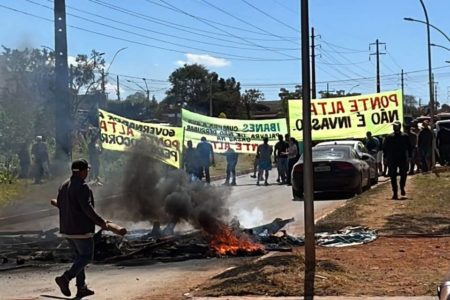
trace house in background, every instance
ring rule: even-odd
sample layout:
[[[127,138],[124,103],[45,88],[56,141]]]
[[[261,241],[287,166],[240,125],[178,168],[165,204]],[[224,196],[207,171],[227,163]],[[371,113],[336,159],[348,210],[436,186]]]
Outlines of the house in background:
[[[274,119],[281,118],[285,117],[284,114],[282,106],[282,101],[280,100],[268,100],[266,101],[261,101],[255,104],[254,107],[251,112],[251,119],[259,120],[264,119]]]

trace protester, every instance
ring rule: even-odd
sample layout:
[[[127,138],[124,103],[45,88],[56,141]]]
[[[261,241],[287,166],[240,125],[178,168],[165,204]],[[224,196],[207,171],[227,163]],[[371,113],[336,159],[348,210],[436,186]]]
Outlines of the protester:
[[[225,185],[229,185],[230,183],[230,178],[231,180],[231,184],[232,186],[236,186],[236,167],[238,160],[238,153],[236,153],[233,149],[229,148],[224,154],[226,157],[227,163],[226,176],[226,180],[224,184]]]
[[[290,138],[289,141],[289,146],[287,154],[288,158],[288,167],[287,180],[287,184],[290,185],[292,184],[291,180],[293,167],[298,160],[299,158],[298,143],[295,138]]]
[[[25,143],[21,144],[20,149],[18,153],[20,167],[19,178],[28,178],[29,174],[30,164],[30,158],[29,145],[28,143]]]
[[[36,136],[36,142],[32,145],[31,153],[33,157],[34,167],[34,181],[36,184],[40,184],[46,172],[48,176],[49,169],[48,165],[49,161],[48,149],[46,144],[43,140],[42,136]]]
[[[397,121],[393,125],[394,132],[386,137],[384,143],[384,154],[387,160],[387,161],[393,194],[392,199],[394,200],[398,200],[397,169],[399,170],[400,178],[400,187],[401,195],[405,197],[406,193],[405,188],[407,176],[408,162],[408,158],[410,158],[412,150],[408,135],[407,135],[401,131],[401,123]]]
[[[195,181],[199,179],[200,175],[200,167],[199,163],[200,159],[198,153],[198,152],[194,147],[193,149],[193,144],[191,140],[190,139],[187,143],[187,147],[184,151],[183,158],[183,165],[184,169],[186,172],[190,181]]]
[[[410,175],[414,175],[415,173],[416,159],[417,161],[418,151],[417,147],[418,143],[418,137],[415,131],[414,127],[410,126],[411,127],[405,127],[405,131],[407,134],[409,138],[410,145],[412,150],[409,165],[409,170],[408,174]]]
[[[438,150],[439,148],[439,152],[441,163],[441,165],[445,165],[450,166],[450,128],[442,127],[440,127],[440,129],[437,135],[436,143]]]
[[[382,136],[378,136],[374,137],[378,140],[379,147],[376,155],[376,160],[378,172],[379,174],[383,174],[383,140]]]
[[[67,297],[71,296],[69,284],[72,279],[76,278],[77,293],[76,296],[80,298],[93,295],[95,291],[89,290],[86,284],[85,267],[92,261],[94,253],[94,239],[95,225],[99,226],[103,229],[107,229],[107,222],[94,211],[94,200],[92,191],[85,182],[88,175],[89,165],[85,159],[75,160],[72,164],[72,175],[69,179],[65,181],[59,189],[56,204],[59,209],[60,229],[61,235],[66,238],[75,255],[75,259],[70,269],[65,272],[60,276],[56,277],[55,280],[61,291]]]
[[[267,187],[268,183],[269,172],[272,168],[272,160],[271,158],[273,151],[272,147],[268,144],[268,138],[264,136],[263,140],[263,144],[260,144],[257,149],[257,156],[259,157],[258,164],[258,171],[259,171],[257,180],[257,184],[259,187],[260,183],[259,185],[260,180],[262,180],[263,172],[264,174],[264,183]]]
[[[421,158],[421,166],[422,172],[427,172],[431,170],[432,166],[432,161],[433,141],[434,135],[429,125],[429,121],[423,121],[423,127],[418,136],[418,148]]]
[[[288,162],[287,150],[289,146],[288,142],[283,140],[283,135],[278,135],[278,141],[275,146],[274,154],[275,158],[275,163],[277,164],[278,176],[277,180],[280,184],[284,184],[287,182],[287,178]]]
[[[372,134],[369,130],[366,134],[366,141],[365,146],[370,154],[375,157],[377,156],[378,151],[380,147],[380,144],[378,139],[372,136]]]
[[[88,148],[89,160],[91,164],[91,169],[90,176],[91,180],[97,181],[99,180],[100,168],[100,160],[101,148],[99,144],[98,143],[98,137],[99,137],[97,129],[93,128],[92,128],[88,137],[89,139]]]
[[[201,137],[201,142],[197,145],[197,148],[196,148],[198,152],[201,171],[201,177],[202,177],[204,173],[207,184],[208,183],[210,183],[210,171],[209,169],[211,165],[214,166],[215,164],[214,153],[212,145],[208,143],[205,137]]]
[[[257,178],[258,169],[259,159],[258,155],[256,153],[255,158],[253,164],[253,175],[252,175],[249,177],[256,178]]]

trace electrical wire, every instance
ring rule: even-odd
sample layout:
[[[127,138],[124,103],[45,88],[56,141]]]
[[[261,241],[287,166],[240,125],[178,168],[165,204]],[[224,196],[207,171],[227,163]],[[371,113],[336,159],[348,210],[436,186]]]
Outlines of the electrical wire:
[[[284,26],[294,31],[298,34],[300,34],[300,32],[298,28],[295,28],[283,22],[269,14],[262,10],[245,0],[240,0],[249,6],[253,8],[257,11],[271,19]]]

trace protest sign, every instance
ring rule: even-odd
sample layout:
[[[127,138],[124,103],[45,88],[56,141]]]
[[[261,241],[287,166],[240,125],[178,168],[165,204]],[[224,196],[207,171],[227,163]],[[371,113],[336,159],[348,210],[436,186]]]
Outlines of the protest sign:
[[[128,151],[139,139],[144,138],[148,139],[152,144],[156,145],[157,154],[153,148],[149,154],[172,166],[179,168],[183,134],[182,129],[177,127],[171,127],[158,124],[146,123],[125,118],[111,113],[104,110],[99,109],[99,116],[100,138],[104,149],[119,151]]]
[[[327,140],[357,138],[364,138],[369,130],[375,136],[383,135],[392,133],[392,123],[396,121],[403,122],[403,102],[401,90],[380,93],[325,99],[313,99],[311,102],[311,114],[312,136],[313,140]],[[302,130],[303,126],[302,115],[302,100],[289,100],[289,115],[290,135],[302,141]]]
[[[224,152],[230,148],[239,153],[255,153],[259,144],[261,144],[264,137],[269,137],[269,144],[274,145],[278,140],[278,134],[286,135],[287,131],[286,119],[254,120],[244,120],[217,118],[201,115],[184,109],[182,111],[182,125],[185,132],[185,141],[191,140],[196,145],[203,136],[212,144],[214,151],[219,153]]]

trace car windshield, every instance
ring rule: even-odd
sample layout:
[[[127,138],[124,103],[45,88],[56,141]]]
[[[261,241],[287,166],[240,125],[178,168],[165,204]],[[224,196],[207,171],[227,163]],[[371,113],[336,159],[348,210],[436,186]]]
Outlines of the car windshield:
[[[313,149],[312,155],[314,160],[315,159],[346,159],[350,158],[349,149],[344,148],[320,147],[319,148]]]

